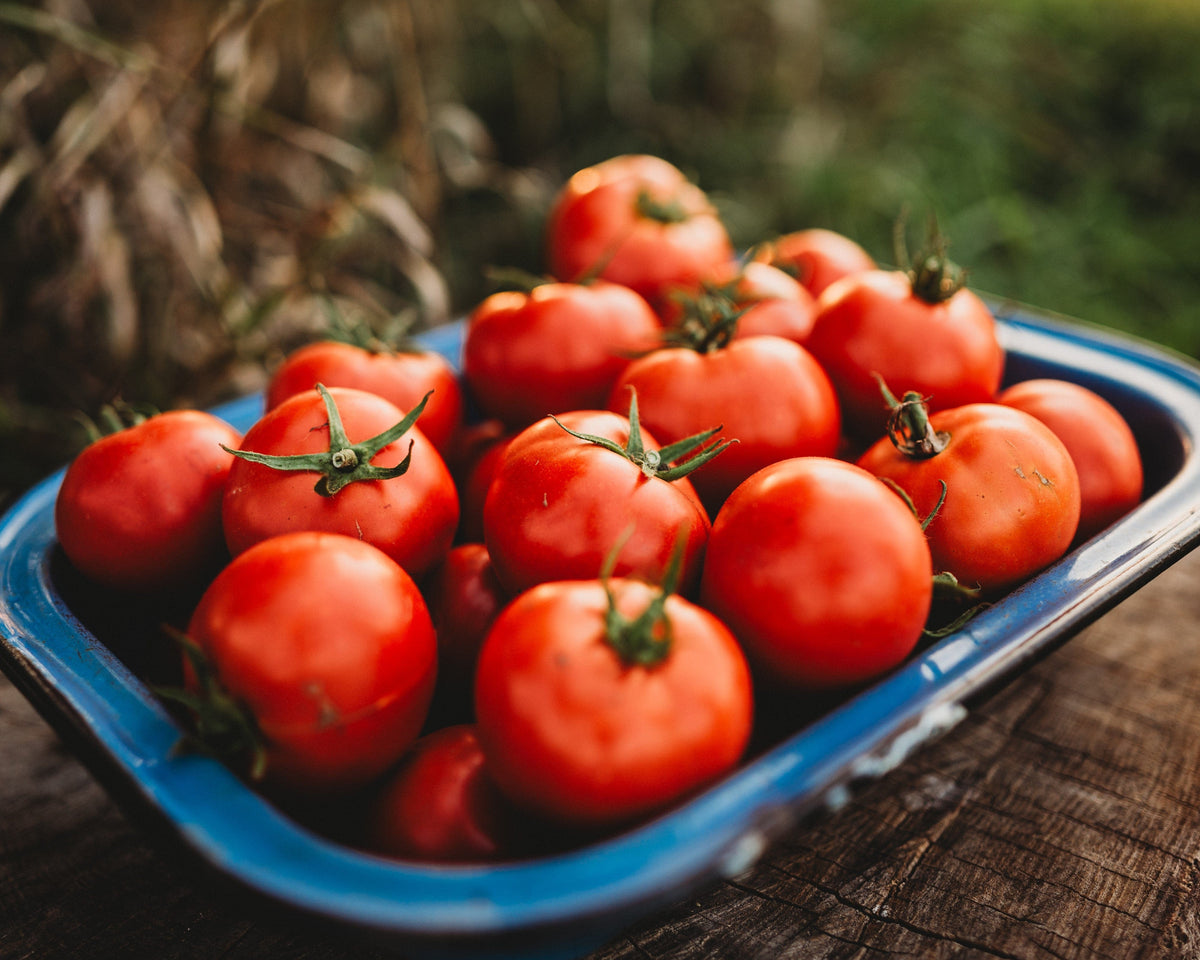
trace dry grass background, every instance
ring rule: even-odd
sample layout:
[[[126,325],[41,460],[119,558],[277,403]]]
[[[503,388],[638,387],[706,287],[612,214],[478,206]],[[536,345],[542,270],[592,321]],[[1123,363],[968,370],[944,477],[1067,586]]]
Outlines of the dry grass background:
[[[511,4],[481,0],[164,0],[44,0],[0,5],[0,444],[0,503],[66,460],[85,439],[74,418],[116,398],[159,406],[205,405],[258,387],[282,351],[321,330],[328,300],[381,326],[402,313],[430,326],[463,312],[487,291],[483,270],[494,263],[541,270],[540,221],[560,180],[579,166],[628,149],[661,153],[695,176],[719,204],[737,241],[749,243],[796,226],[823,225],[849,233],[886,261],[892,219],[906,201],[936,206],[957,253],[985,289],[1130,329],[1189,352],[1200,352],[1200,287],[1192,251],[1200,241],[1200,204],[1191,174],[1200,158],[1199,18],[1188,4],[1112,3],[1100,17],[1090,3],[901,1],[891,4],[813,0],[517,0]]]

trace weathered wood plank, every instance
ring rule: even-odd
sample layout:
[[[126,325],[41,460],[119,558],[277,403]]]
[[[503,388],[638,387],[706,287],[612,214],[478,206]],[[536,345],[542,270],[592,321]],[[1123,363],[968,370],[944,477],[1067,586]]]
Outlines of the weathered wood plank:
[[[844,809],[793,830],[748,874],[711,888],[638,925],[594,955],[591,960],[838,958],[878,957],[1151,958],[1200,956],[1200,627],[1199,555],[1187,558],[973,712],[958,728],[852,798]],[[0,958],[154,957],[303,958],[383,957],[258,910],[256,906],[212,891],[146,841],[10,685],[0,686]]]

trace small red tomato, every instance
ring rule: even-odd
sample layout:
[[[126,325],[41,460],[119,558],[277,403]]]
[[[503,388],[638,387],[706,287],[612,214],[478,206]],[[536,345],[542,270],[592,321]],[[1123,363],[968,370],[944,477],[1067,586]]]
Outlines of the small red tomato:
[[[528,292],[506,291],[489,296],[470,314],[463,349],[463,375],[484,413],[501,420],[511,429],[520,429],[549,414],[603,406],[613,383],[632,358],[656,345],[662,329],[648,302],[627,287],[601,281],[589,284],[559,283],[543,284]]]
[[[54,505],[57,539],[70,562],[89,579],[112,588],[142,592],[180,587],[203,578],[227,559],[221,527],[221,501],[234,458],[224,448],[238,446],[242,435],[217,417],[203,412],[183,410],[163,413],[97,440],[82,450],[67,468]]]
[[[805,344],[827,372],[837,391],[848,433],[871,442],[883,434],[889,411],[881,396],[879,377],[897,394],[914,390],[925,397],[931,411],[993,400],[1000,386],[1005,354],[997,338],[993,316],[981,299],[954,279],[950,264],[937,258],[910,275],[897,271],[874,270],[855,273],[832,285],[818,298],[816,321]]]
[[[517,597],[498,617],[481,651],[475,689],[478,732],[491,775],[512,801],[562,824],[609,828],[651,814],[684,797],[730,770],[742,756],[750,735],[753,705],[749,672],[738,643],[722,623],[702,608],[636,580],[592,581],[545,583]]]
[[[1081,511],[1076,541],[1088,539],[1127,513],[1141,501],[1143,486],[1143,467],[1136,439],[1129,425],[1116,408],[1097,393],[1076,383],[1057,379],[1034,379],[1018,383],[1002,391],[996,399],[999,403],[1025,411],[1047,425],[1063,441],[1077,468],[1081,493]]]
[[[633,362],[617,382],[609,401],[610,410],[628,403],[630,388],[636,389],[643,425],[666,445],[697,432],[703,426],[722,425],[725,435],[735,440],[720,456],[698,468],[689,478],[712,514],[734,488],[754,472],[776,461],[798,456],[833,456],[841,442],[839,405],[830,381],[814,358],[800,344],[775,336],[756,336],[716,344],[660,349]]]
[[[272,409],[291,396],[312,391],[319,382],[327,387],[355,388],[379,395],[406,412],[417,406],[427,394],[431,394],[417,425],[443,456],[448,455],[464,417],[464,400],[461,387],[453,368],[441,355],[430,351],[374,350],[338,341],[319,341],[292,351],[274,372],[266,390],[266,409]]]
[[[575,172],[555,199],[548,217],[546,239],[550,272],[561,281],[577,281],[594,275],[634,289],[657,309],[663,306],[674,288],[690,288],[734,256],[726,228],[703,191],[667,160],[647,155],[622,155]]]
[[[754,474],[734,491],[717,515],[710,540],[701,587],[701,603],[726,623],[742,643],[752,663],[775,683],[805,689],[833,688],[862,683],[897,665],[912,651],[924,629],[932,601],[933,572],[929,549],[916,516],[889,488],[864,470],[840,460],[808,457],[780,461]]]
[[[874,260],[857,242],[837,232],[819,228],[811,228],[786,234],[769,243],[758,253],[758,257],[791,274],[816,298],[830,285],[844,276],[877,268]]]
[[[618,544],[614,574],[657,577],[667,567],[678,539],[684,542],[682,583],[688,588],[697,580],[710,525],[709,517],[682,468],[671,468],[671,456],[663,457],[653,436],[641,430],[635,403],[628,418],[607,411],[573,411],[558,419],[545,418],[514,437],[495,473],[484,507],[485,542],[498,578],[510,595],[542,582],[564,579],[594,579]]]
[[[412,426],[421,409],[419,405],[405,416],[395,405],[377,395],[351,388],[321,389],[292,397],[268,412],[247,431],[230,475],[223,502],[223,523],[229,550],[235,555],[266,538],[297,530],[323,530],[363,539],[379,547],[418,579],[441,559],[452,544],[458,521],[458,495],[443,459],[419,429]]]
[[[803,343],[811,330],[815,317],[815,300],[804,287],[782,270],[763,262],[751,261],[744,264],[730,261],[720,269],[700,287],[692,291],[676,291],[671,309],[664,314],[664,320],[670,325],[685,324],[698,314],[700,323],[707,322],[706,314],[715,310],[738,314],[734,338],[770,334]]]
[[[251,776],[260,776],[272,788],[317,794],[355,789],[393,765],[420,733],[436,682],[436,639],[425,603],[408,573],[376,547],[339,533],[299,532],[262,541],[236,557],[218,575],[201,598],[188,625],[188,638],[201,655],[186,662],[190,689],[210,706],[199,712],[197,734],[203,741],[219,730],[229,745],[251,756]],[[231,728],[241,731],[241,738],[228,743]]]
[[[367,845],[372,851],[398,858],[429,862],[485,862],[498,860],[513,852],[516,829],[513,812],[489,775],[474,725],[462,724],[440,729],[421,738],[382,787],[369,813]]]
[[[1076,468],[1065,446],[1046,425],[1022,411],[995,403],[971,404],[927,415],[919,395],[913,393],[903,396],[893,415],[892,436],[883,438],[867,450],[857,462],[872,473],[897,485],[908,497],[920,517],[928,519],[926,530],[936,571],[951,573],[959,583],[991,597],[1011,588],[1064,555],[1074,538],[1080,514],[1080,487]]]
[[[480,450],[464,468],[457,480],[460,499],[460,521],[458,535],[459,543],[482,542],[484,538],[483,525],[483,510],[493,477],[505,454],[512,435],[507,434],[497,438]]]
[[[440,673],[440,684],[452,705],[468,699],[479,650],[493,621],[508,598],[495,574],[486,546],[481,543],[466,543],[454,547],[428,577],[424,585],[424,592],[438,638]]]

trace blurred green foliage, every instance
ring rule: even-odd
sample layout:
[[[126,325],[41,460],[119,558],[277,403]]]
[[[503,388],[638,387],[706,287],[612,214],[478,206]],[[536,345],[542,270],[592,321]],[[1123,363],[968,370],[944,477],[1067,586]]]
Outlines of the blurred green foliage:
[[[203,405],[257,386],[281,350],[319,328],[328,298],[379,323],[414,303],[427,324],[462,314],[490,290],[484,271],[496,265],[542,271],[542,220],[557,188],[574,170],[620,152],[655,152],[682,167],[710,193],[740,246],[806,226],[826,226],[855,238],[883,263],[893,262],[892,225],[905,209],[918,229],[932,213],[976,289],[1129,331],[1200,357],[1200,186],[1200,8],[1191,0],[710,0],[443,0],[353,0],[336,4],[283,0],[0,2],[0,441],[21,443],[27,455],[0,463],[0,500],[58,464],[82,441],[72,418],[118,396],[159,405]]]

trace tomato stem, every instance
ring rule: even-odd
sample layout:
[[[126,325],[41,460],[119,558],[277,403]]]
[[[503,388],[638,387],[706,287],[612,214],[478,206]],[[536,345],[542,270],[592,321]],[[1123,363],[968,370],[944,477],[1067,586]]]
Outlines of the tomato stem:
[[[678,224],[686,222],[689,218],[689,214],[682,204],[673,198],[660,200],[653,197],[647,189],[643,188],[638,192],[635,203],[638,216],[664,224]]]
[[[646,477],[674,481],[686,476],[724,451],[734,440],[719,441],[707,446],[703,445],[723,429],[722,425],[695,434],[658,449],[646,448],[641,430],[636,391],[630,386],[631,398],[628,416],[629,424],[629,436],[624,448],[609,438],[573,431],[552,414],[551,419],[570,435],[578,439],[604,448],[625,458],[638,466]]]
[[[617,544],[606,559],[600,578],[607,596],[607,606],[605,614],[605,639],[626,666],[651,667],[661,662],[669,655],[673,640],[672,626],[665,610],[666,601],[675,591],[679,579],[686,540],[683,536],[679,536],[673,549],[671,559],[661,581],[659,591],[641,613],[631,620],[617,609],[615,596],[610,583],[610,577],[623,541]]]
[[[891,411],[887,425],[887,433],[894,446],[906,457],[917,460],[929,459],[942,452],[951,439],[949,433],[935,430],[929,418],[927,404],[917,391],[907,391],[898,402],[880,379],[880,384]]]
[[[324,385],[318,383],[316,387],[321,396],[327,412],[330,443],[328,451],[314,454],[274,455],[245,450],[236,450],[221,446],[234,456],[279,470],[314,472],[322,474],[314,488],[319,495],[330,498],[351,483],[356,481],[393,479],[406,473],[410,465],[414,441],[410,440],[407,454],[398,465],[388,468],[374,466],[370,462],[383,448],[396,441],[414,425],[423,411],[433,391],[428,392],[418,404],[394,426],[371,438],[353,445],[347,437],[336,403]]]
[[[183,632],[169,626],[163,628],[178,644],[196,679],[197,690],[159,686],[153,691],[163,699],[180,705],[187,709],[193,718],[193,729],[186,734],[180,744],[181,748],[191,747],[226,761],[246,759],[246,775],[253,781],[260,781],[266,773],[267,757],[265,740],[252,714],[226,690],[201,647]]]

